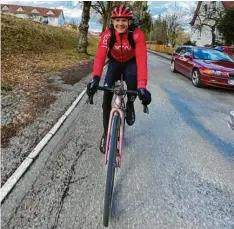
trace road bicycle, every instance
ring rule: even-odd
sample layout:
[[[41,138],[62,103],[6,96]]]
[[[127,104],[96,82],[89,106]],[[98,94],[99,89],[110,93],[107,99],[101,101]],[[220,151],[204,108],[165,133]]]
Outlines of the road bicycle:
[[[106,184],[105,189],[104,203],[103,222],[104,227],[108,227],[109,223],[109,219],[111,211],[113,194],[115,171],[116,168],[120,168],[121,166],[123,147],[123,142],[125,125],[126,115],[126,110],[125,103],[124,99],[127,94],[138,96],[138,92],[133,90],[125,90],[122,75],[121,80],[116,82],[112,88],[99,86],[98,89],[99,90],[112,92],[114,95],[114,102],[110,113],[105,151],[105,157],[104,162],[107,166]],[[143,104],[143,113],[149,113],[149,110],[147,106]],[[89,99],[90,104],[93,104],[93,95]]]

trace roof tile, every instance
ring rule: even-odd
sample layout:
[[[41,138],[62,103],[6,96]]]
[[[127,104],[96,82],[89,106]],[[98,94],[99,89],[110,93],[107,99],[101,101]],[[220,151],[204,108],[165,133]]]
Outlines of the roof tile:
[[[32,14],[30,13],[44,17],[59,17],[63,10],[57,9],[46,8],[40,7],[26,6],[20,5],[2,4],[1,5],[1,10],[4,12],[10,12],[16,14],[22,13],[25,14]],[[10,9],[8,10],[2,10],[4,6],[6,6]],[[16,10],[20,7],[23,8],[24,11],[18,11]],[[40,13],[32,13],[33,9],[35,9]],[[48,11],[51,11],[55,14],[47,14]]]

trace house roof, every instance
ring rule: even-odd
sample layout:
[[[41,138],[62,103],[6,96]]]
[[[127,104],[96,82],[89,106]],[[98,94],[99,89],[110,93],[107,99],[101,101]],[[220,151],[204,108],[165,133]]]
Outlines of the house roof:
[[[194,13],[193,18],[191,22],[189,24],[193,26],[195,22],[197,17],[200,10],[201,4],[202,6],[202,1],[199,1],[197,5],[196,9]],[[233,7],[234,7],[234,1],[222,1],[223,7],[224,5],[225,10],[227,10]]]
[[[47,8],[39,7],[27,6],[21,5],[3,4],[1,4],[1,11],[6,12],[8,12],[16,14],[29,14],[31,13],[35,15],[41,16],[44,17],[59,17],[61,14],[61,12],[64,18],[63,11],[64,10],[56,9]],[[6,5],[9,9],[10,10],[3,10],[3,9]],[[33,13],[32,12],[35,8],[39,13]],[[20,7],[25,11],[17,11],[18,7],[19,9]],[[50,11],[54,12],[52,13],[54,14],[46,14]]]

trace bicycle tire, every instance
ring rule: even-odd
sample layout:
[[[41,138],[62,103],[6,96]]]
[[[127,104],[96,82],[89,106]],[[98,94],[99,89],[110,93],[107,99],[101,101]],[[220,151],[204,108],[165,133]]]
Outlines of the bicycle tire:
[[[116,157],[117,145],[118,129],[119,117],[120,116],[116,115],[113,117],[113,121],[111,133],[110,146],[109,156],[107,168],[106,184],[104,202],[103,222],[103,226],[108,227],[109,223],[109,218],[111,210],[112,201],[113,193],[114,180],[116,164]]]

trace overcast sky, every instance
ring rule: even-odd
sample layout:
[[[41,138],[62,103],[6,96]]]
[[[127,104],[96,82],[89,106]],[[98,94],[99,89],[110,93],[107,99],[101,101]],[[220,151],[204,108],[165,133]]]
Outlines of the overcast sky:
[[[2,4],[16,4],[21,5],[36,6],[41,7],[56,8],[63,9],[64,14],[67,21],[75,20],[77,24],[78,23],[80,22],[81,14],[82,14],[82,10],[81,6],[78,1],[18,1],[0,0],[1,5]],[[159,14],[163,15],[170,11],[172,7],[175,3],[174,1],[149,1],[148,3],[151,14],[155,19]],[[183,12],[187,15],[185,24],[189,25],[188,24],[192,17],[191,9],[197,6],[195,1],[176,1],[176,3]],[[90,29],[96,31],[101,30],[101,25],[97,22],[97,18],[93,17],[90,22]]]

